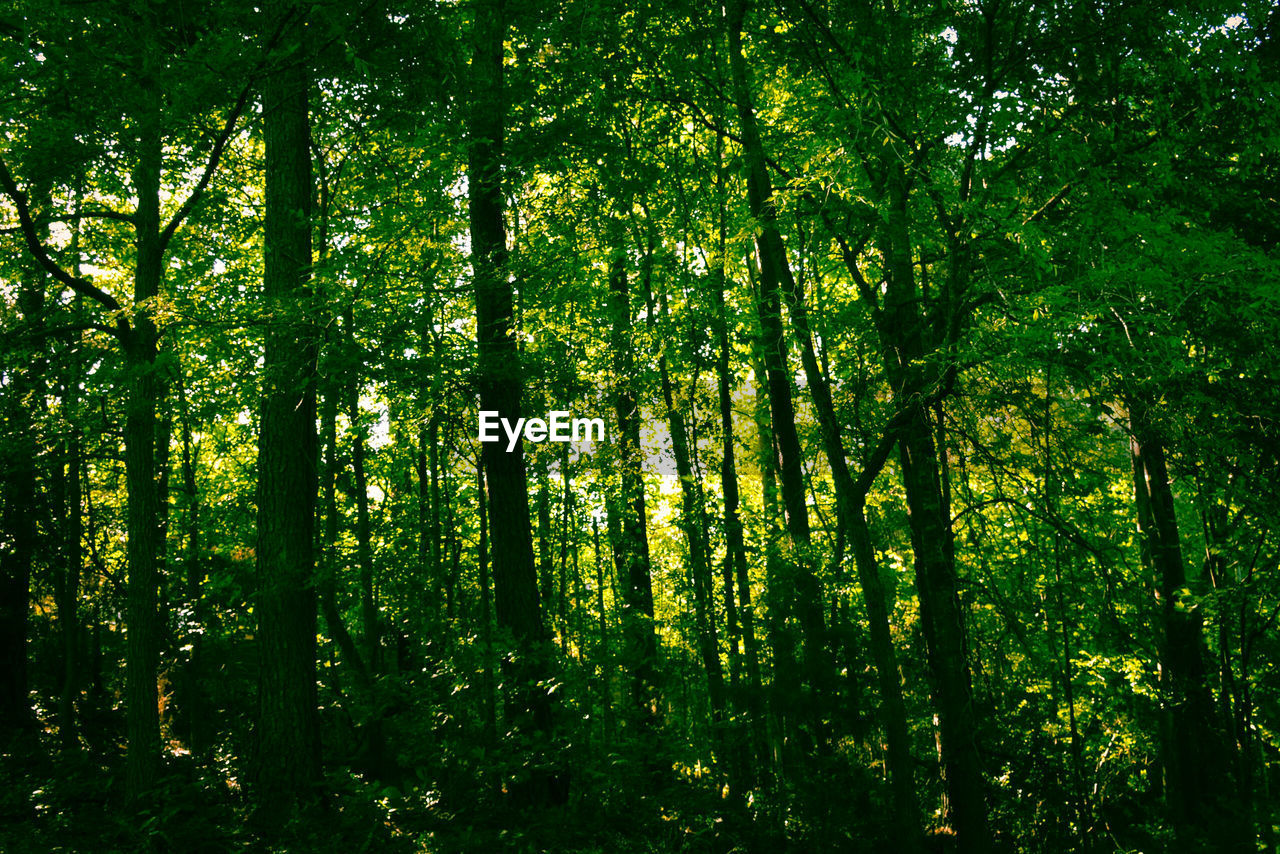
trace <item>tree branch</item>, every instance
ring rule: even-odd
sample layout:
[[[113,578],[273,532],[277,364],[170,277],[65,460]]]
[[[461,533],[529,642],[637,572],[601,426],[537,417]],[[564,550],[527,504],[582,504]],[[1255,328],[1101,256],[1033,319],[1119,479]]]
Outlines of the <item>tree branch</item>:
[[[160,251],[164,252],[177,230],[194,209],[208,187],[239,121],[246,108],[256,82],[267,63],[272,50],[278,43],[285,29],[298,11],[291,9],[283,16],[264,46],[259,61],[250,73],[236,101],[227,115],[211,150],[203,172],[189,195],[162,231],[160,237]]]
[[[43,269],[57,280],[81,295],[91,298],[110,311],[119,311],[122,307],[116,299],[83,277],[71,275],[54,261],[41,241],[25,195],[18,187],[4,159],[0,156],[0,186],[13,203],[19,218],[21,233],[30,252]],[[122,338],[129,331],[126,322],[120,318],[114,334]]]

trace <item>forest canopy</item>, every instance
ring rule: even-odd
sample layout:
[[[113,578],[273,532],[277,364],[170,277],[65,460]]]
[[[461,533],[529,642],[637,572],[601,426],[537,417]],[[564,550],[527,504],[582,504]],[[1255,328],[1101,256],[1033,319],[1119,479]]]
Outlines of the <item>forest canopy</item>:
[[[971,0],[645,2],[494,0],[5,0],[0,9],[0,503],[0,849],[16,852],[1126,852],[1274,852],[1280,839],[1280,204],[1280,10],[1268,2]]]

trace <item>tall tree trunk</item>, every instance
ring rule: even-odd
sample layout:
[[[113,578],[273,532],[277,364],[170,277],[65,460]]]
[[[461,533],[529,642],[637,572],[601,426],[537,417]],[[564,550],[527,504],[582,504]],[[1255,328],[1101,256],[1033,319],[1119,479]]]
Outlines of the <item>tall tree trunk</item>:
[[[440,501],[442,505],[444,539],[443,550],[449,559],[449,567],[445,575],[446,616],[449,625],[453,625],[459,610],[459,599],[458,584],[461,579],[461,541],[457,534],[454,497],[449,466],[447,463],[440,468]],[[444,446],[448,447],[453,443],[447,424]]]
[[[727,756],[725,687],[715,618],[714,579],[708,537],[708,521],[700,483],[694,472],[694,457],[697,451],[696,444],[691,443],[684,416],[678,407],[665,349],[659,347],[658,358],[659,374],[678,478],[681,486],[682,509],[681,524],[689,550],[689,568],[693,587],[698,648],[707,680],[714,743],[720,755]],[[659,295],[656,306],[652,286],[652,269],[654,261],[654,238],[651,230],[641,278],[644,294],[649,328],[656,332],[660,312],[662,321],[670,331],[670,312],[666,294]],[[654,338],[661,341],[661,332]]]
[[[840,525],[850,540],[857,573],[869,619],[872,653],[877,672],[887,747],[887,761],[900,834],[898,845],[903,852],[918,850],[921,837],[919,808],[914,788],[908,726],[896,653],[891,639],[887,592],[882,581],[865,512],[865,503],[868,492],[888,458],[895,438],[888,428],[856,482],[850,470],[839,419],[834,406],[829,379],[818,359],[804,293],[785,264],[781,278],[810,395],[816,412],[834,488]],[[775,245],[783,246],[779,237]]]
[[[537,483],[536,513],[537,517],[537,555],[540,590],[540,598],[546,612],[545,616],[551,634],[554,638],[554,609],[552,605],[555,594],[555,584],[551,527],[551,485],[545,457],[539,456],[534,463]]]
[[[1204,844],[1205,833],[1215,836],[1216,850],[1231,851],[1253,850],[1252,833],[1242,838],[1221,822],[1222,802],[1228,800],[1228,783],[1223,754],[1223,733],[1214,718],[1212,697],[1205,661],[1206,654],[1200,611],[1187,601],[1187,580],[1164,444],[1151,421],[1147,405],[1133,395],[1127,400],[1132,428],[1131,450],[1139,531],[1146,545],[1144,556],[1155,574],[1156,592],[1163,632],[1160,644],[1161,685],[1167,720],[1167,738],[1162,746],[1165,771],[1165,802],[1180,843],[1189,847]]]
[[[481,0],[474,6],[472,88],[469,121],[469,216],[479,355],[478,380],[481,407],[514,424],[521,416],[523,379],[514,331],[514,292],[508,271],[502,171],[506,110],[503,63],[507,28],[505,0]],[[547,691],[551,670],[550,651],[541,615],[530,525],[529,497],[523,446],[519,442],[509,452],[505,443],[489,442],[481,447],[486,475],[497,625],[515,644],[504,658],[507,715],[513,746],[521,740],[550,737],[552,702]],[[523,763],[534,775],[528,790],[534,803],[553,800],[552,779],[548,766],[556,760],[536,754]]]
[[[157,408],[164,389],[157,369],[158,333],[145,305],[159,295],[161,289],[163,248],[160,239],[160,180],[161,174],[160,95],[154,81],[146,80],[140,85],[149,102],[141,119],[140,146],[134,181],[139,201],[135,217],[137,255],[134,285],[135,314],[130,334],[123,340],[128,376],[125,433],[126,477],[128,495],[127,590],[126,622],[127,626],[126,679],[127,732],[126,791],[135,800],[154,783],[159,770],[160,751],[157,670],[159,656],[158,563],[163,545],[159,482],[157,476]]]
[[[950,543],[950,518],[945,510],[940,465],[928,406],[924,403],[934,390],[924,366],[926,323],[914,277],[908,220],[906,176],[900,163],[887,163],[886,210],[880,236],[886,287],[883,310],[878,321],[886,372],[900,411],[901,426],[898,442],[903,483],[907,499],[917,590],[932,680],[946,790],[958,840],[964,851],[977,854],[991,848],[985,793],[965,643],[963,617],[958,597],[956,571]]]
[[[6,433],[0,459],[0,498],[3,502],[3,528],[0,532],[0,735],[5,736],[0,745],[7,753],[9,737],[35,725],[28,693],[28,667],[27,648],[30,602],[30,579],[38,538],[37,515],[38,511],[37,446],[32,414],[42,408],[40,358],[27,358],[25,368],[15,370],[3,400]],[[34,333],[42,323],[44,278],[32,271],[24,276],[18,300],[22,331],[37,339]]]
[[[81,425],[79,382],[85,367],[82,352],[83,341],[81,332],[75,332],[71,340],[61,392],[61,405],[66,431],[63,450],[66,468],[64,475],[61,462],[56,463],[61,482],[61,517],[60,521],[62,572],[58,588],[58,621],[63,653],[63,678],[59,698],[59,730],[63,751],[77,750],[80,744],[76,703],[81,689],[84,652],[84,634],[79,612],[80,587],[84,561],[83,468],[83,435]],[[80,276],[81,229],[79,223],[74,223],[69,248],[73,258],[72,275]],[[72,300],[72,315],[77,318],[82,317],[83,299],[77,294]],[[81,203],[82,193],[78,181],[74,192],[75,204]]]
[[[320,775],[320,749],[315,682],[316,616],[313,525],[317,483],[316,386],[317,332],[311,320],[311,221],[312,182],[308,101],[309,80],[300,9],[285,0],[275,0],[267,7],[270,24],[287,21],[281,47],[263,85],[263,121],[266,161],[264,298],[269,321],[266,336],[258,459],[257,615],[258,619],[259,697],[251,781],[261,824],[274,831],[287,820],[293,806],[307,801]]]
[[[359,402],[360,380],[354,333],[354,310],[345,314],[346,349],[352,369],[345,381],[347,412],[352,432],[352,467],[357,515],[356,520],[357,550],[359,570],[363,659],[372,676],[379,672],[379,620],[374,588],[374,562],[366,464],[366,432],[361,418]]]
[[[754,410],[753,414],[758,440],[757,461],[761,476],[761,504],[765,529],[761,545],[765,558],[765,608],[764,629],[772,656],[772,679],[770,703],[763,716],[765,724],[765,753],[760,757],[772,784],[780,772],[782,761],[782,745],[792,712],[785,700],[799,693],[798,668],[796,664],[795,640],[787,623],[790,598],[783,589],[785,585],[779,566],[781,562],[776,541],[781,534],[778,523],[777,457],[774,444],[764,367],[758,353],[760,342],[755,338],[753,345]],[[739,594],[741,600],[744,589],[749,591],[749,580],[739,573]]]
[[[737,473],[733,415],[733,383],[728,311],[725,299],[726,283],[728,208],[727,186],[728,176],[723,157],[723,133],[716,133],[716,162],[717,256],[720,260],[709,272],[716,346],[717,397],[721,436],[721,458],[720,481],[724,504],[725,553],[722,569],[730,652],[731,679],[735,684],[735,704],[746,712],[745,730],[734,734],[743,747],[743,778],[738,785],[741,793],[758,782],[757,767],[768,765],[768,743],[761,685],[759,649],[756,635],[743,525],[740,515],[740,494]]]
[[[569,462],[569,445],[565,443],[560,446],[559,466],[562,478],[558,607],[557,613],[562,655],[567,657],[570,643],[576,635],[572,624],[581,606],[581,592],[582,582],[578,566],[578,526],[574,524],[571,534],[570,525],[571,517],[577,516],[574,511],[573,482]],[[566,564],[571,548],[573,556],[575,586],[575,602],[572,610],[568,610],[566,591]],[[581,660],[582,648],[579,641],[577,659]]]
[[[723,567],[726,603],[731,628],[736,622],[742,650],[737,650],[739,641],[731,630],[731,660],[741,657],[742,679],[739,702],[746,712],[747,731],[742,734],[748,746],[748,755],[755,761],[744,764],[752,770],[745,784],[754,785],[757,781],[756,766],[768,766],[768,743],[762,698],[759,648],[756,633],[743,525],[739,510],[741,501],[736,464],[733,416],[731,353],[724,296],[725,282],[723,265],[713,269],[712,296],[716,312],[717,354],[716,368],[722,451],[720,477],[724,506],[725,553]]]
[[[82,446],[80,432],[75,420],[77,408],[75,388],[79,380],[73,379],[64,387],[62,404],[67,417],[67,435],[63,450],[66,460],[65,474],[60,461],[56,463],[61,482],[61,571],[57,589],[58,622],[63,658],[62,684],[58,695],[60,740],[64,750],[74,750],[79,746],[75,704],[80,690],[81,634],[78,606],[83,551],[81,541],[83,533],[82,502]]]
[[[633,702],[642,726],[652,725],[658,713],[659,701],[656,681],[657,645],[643,477],[639,411],[634,387],[635,365],[626,251],[622,244],[621,225],[615,221],[611,224],[613,257],[610,266],[608,315],[611,327],[611,347],[614,378],[615,412],[619,430],[618,459],[620,482],[619,498],[614,504],[619,539],[614,539],[614,558],[619,580],[623,583],[624,637],[627,647],[626,660],[631,669]]]
[[[816,746],[822,751],[828,742],[823,712],[831,687],[833,673],[827,643],[820,584],[812,568],[807,502],[788,364],[788,353],[781,316],[780,289],[791,275],[780,233],[751,91],[741,37],[747,4],[746,0],[735,0],[728,9],[727,32],[734,101],[738,113],[746,171],[749,210],[759,225],[756,243],[760,277],[757,309],[782,503],[790,542],[781,569],[788,578],[781,579],[801,627],[803,638],[803,668],[810,694],[799,715]]]
[[[320,493],[325,523],[321,541],[321,562],[317,579],[317,599],[319,611],[345,662],[354,672],[357,684],[367,691],[372,689],[372,678],[365,660],[341,615],[337,597],[337,574],[339,566],[338,543],[340,519],[337,501],[337,476],[338,464],[336,419],[339,408],[339,397],[343,396],[343,384],[341,378],[331,375],[325,377],[320,416],[324,453]]]
[[[873,656],[878,673],[893,795],[901,834],[898,845],[905,851],[918,849],[920,836],[919,810],[915,795],[906,715],[901,686],[901,677],[891,639],[886,597],[864,512],[865,497],[887,457],[888,443],[880,451],[856,483],[849,469],[841,429],[826,374],[817,356],[804,295],[791,270],[773,208],[771,183],[765,168],[763,146],[756,129],[744,69],[735,72],[735,84],[749,165],[753,214],[759,219],[760,231],[757,240],[761,271],[762,301],[767,288],[781,289],[788,308],[810,395],[816,412],[835,491],[840,524],[852,541],[854,558],[869,617]],[[735,49],[731,43],[731,63],[742,66],[740,39]],[[741,19],[733,29],[740,30]]]
[[[600,663],[600,697],[602,726],[601,741],[606,751],[612,748],[614,741],[614,726],[612,676],[614,665],[609,637],[608,614],[605,603],[605,590],[608,584],[607,573],[607,565],[602,550],[598,518],[592,515],[592,538],[596,583],[596,601],[599,637],[597,659]]]
[[[192,439],[191,415],[187,400],[185,376],[179,376],[178,399],[181,439],[183,489],[187,506],[185,533],[185,598],[191,614],[192,625],[187,636],[191,649],[183,680],[185,696],[180,698],[186,720],[188,745],[192,755],[202,762],[213,742],[208,729],[207,700],[203,685],[204,638],[206,614],[202,593],[203,567],[200,555],[200,499],[196,478],[196,450]]]
[[[429,494],[429,524],[427,530],[431,563],[431,586],[443,595],[443,614],[446,626],[451,625],[454,617],[454,605],[453,582],[445,570],[441,536],[441,505],[442,497],[440,479],[441,470],[440,453],[440,409],[434,406],[427,426],[427,470]]]
[[[482,709],[486,739],[490,744],[496,736],[497,728],[493,658],[493,622],[490,577],[490,558],[488,538],[489,526],[483,461],[477,458],[476,477],[478,496],[478,529],[477,559],[481,602],[482,683],[483,698]]]

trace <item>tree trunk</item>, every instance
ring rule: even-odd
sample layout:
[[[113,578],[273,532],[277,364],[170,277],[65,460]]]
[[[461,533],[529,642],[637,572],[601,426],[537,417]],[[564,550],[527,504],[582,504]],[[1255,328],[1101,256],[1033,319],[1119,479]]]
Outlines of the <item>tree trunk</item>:
[[[857,575],[868,614],[872,653],[877,672],[887,747],[887,761],[900,833],[898,844],[903,852],[918,850],[921,837],[919,806],[915,794],[909,732],[896,653],[891,638],[887,595],[881,577],[865,512],[865,500],[872,485],[887,459],[894,437],[886,434],[856,483],[849,468],[839,420],[832,397],[829,379],[818,359],[804,294],[787,266],[783,265],[782,281],[808,387],[820,427],[825,455],[830,467],[840,524],[851,542]]]
[[[743,525],[740,515],[740,496],[736,462],[733,416],[731,353],[724,295],[724,270],[721,265],[713,270],[712,295],[716,311],[717,351],[717,386],[722,452],[720,479],[724,503],[725,554],[723,567],[726,603],[730,625],[731,661],[741,657],[742,680],[739,702],[746,712],[747,731],[741,734],[748,746],[747,754],[755,761],[743,763],[751,770],[743,785],[754,785],[758,780],[755,767],[768,765],[768,742],[762,697],[759,648],[756,634]],[[736,623],[738,629],[736,633],[731,630]],[[741,636],[741,651],[737,650]]]
[[[429,549],[431,564],[430,584],[443,595],[444,614],[444,624],[451,627],[454,617],[454,601],[453,582],[445,570],[441,536],[441,508],[440,415],[439,409],[434,407],[427,426],[427,455],[426,459],[429,495],[429,525],[427,531],[429,538]]]
[[[184,377],[179,377],[178,398],[181,439],[183,489],[187,504],[185,563],[185,598],[191,614],[188,638],[191,648],[183,680],[184,695],[180,699],[186,721],[188,746],[192,755],[202,762],[213,743],[208,728],[207,698],[203,686],[203,666],[206,611],[202,596],[203,566],[200,555],[200,506],[196,475],[196,455],[192,438],[191,415],[187,401]]]
[[[795,640],[787,623],[790,597],[782,589],[785,583],[781,577],[779,551],[776,541],[780,534],[778,522],[777,456],[775,452],[764,369],[758,354],[760,342],[757,338],[753,343],[756,353],[753,359],[754,389],[754,420],[758,438],[757,461],[761,476],[761,508],[766,528],[761,546],[765,559],[764,601],[765,605],[764,629],[772,656],[772,679],[770,703],[763,716],[765,723],[765,751],[761,758],[771,782],[776,782],[782,763],[782,744],[792,711],[784,699],[799,694],[798,668],[796,664]],[[739,572],[739,596],[749,589],[749,579]]]
[[[479,354],[478,383],[481,409],[493,411],[513,424],[521,417],[523,379],[514,331],[514,290],[508,276],[502,169],[506,111],[503,63],[507,29],[505,0],[481,0],[476,5],[473,31],[472,88],[469,122],[469,215]],[[551,727],[550,650],[542,621],[530,525],[530,508],[523,447],[519,442],[509,453],[505,443],[491,442],[482,446],[486,480],[497,625],[515,645],[504,658],[507,715],[512,746],[531,738],[549,740]],[[549,766],[557,760],[540,755],[535,755],[520,763],[534,775],[525,790],[536,804],[555,799]]]
[[[372,690],[372,677],[366,662],[342,617],[337,600],[337,574],[339,566],[338,539],[341,521],[337,504],[336,478],[338,466],[336,418],[343,384],[341,378],[331,375],[325,378],[325,389],[320,407],[320,416],[324,450],[321,492],[325,525],[321,543],[321,563],[317,580],[317,602],[329,632],[337,644],[343,660],[354,672],[357,684],[366,690]]]
[[[483,694],[482,710],[486,743],[492,743],[497,733],[497,723],[494,688],[495,684],[493,664],[493,623],[490,586],[488,532],[489,528],[484,474],[482,460],[477,460],[476,470],[478,497],[478,529],[477,559],[481,602],[482,687]]]
[[[1212,834],[1216,840],[1215,850],[1231,851],[1252,850],[1252,832],[1240,839],[1221,819],[1230,788],[1224,762],[1224,735],[1214,720],[1213,703],[1205,661],[1206,654],[1200,611],[1188,600],[1187,579],[1163,441],[1150,421],[1146,404],[1135,397],[1127,399],[1132,431],[1131,449],[1139,532],[1146,545],[1144,555],[1155,575],[1156,595],[1163,631],[1160,646],[1161,680],[1168,736],[1163,747],[1166,806],[1180,843],[1188,847],[1204,843],[1204,834]]]
[[[807,699],[791,695],[786,702],[801,702],[800,721],[819,751],[828,745],[823,710],[830,691],[833,674],[826,639],[821,587],[811,565],[809,523],[800,444],[796,428],[786,341],[782,322],[779,289],[790,273],[784,246],[776,222],[776,213],[743,52],[741,32],[746,12],[746,0],[735,0],[729,10],[727,29],[734,101],[738,112],[747,176],[748,206],[759,227],[756,244],[760,275],[757,308],[761,332],[761,341],[782,502],[790,543],[781,565],[781,582],[798,618],[803,636],[803,667],[810,693]]]
[[[555,594],[555,584],[552,541],[551,536],[551,486],[545,458],[539,457],[535,462],[537,489],[536,509],[537,517],[537,552],[540,598],[544,608],[550,634],[554,638],[554,609],[552,605]]]
[[[3,502],[3,534],[0,538],[0,733],[6,737],[0,748],[8,750],[8,737],[35,725],[28,693],[28,667],[27,648],[30,602],[30,578],[38,539],[37,516],[38,511],[37,446],[32,414],[41,408],[43,380],[40,376],[40,359],[30,358],[25,368],[14,372],[3,401],[6,432],[0,464],[0,498]],[[24,278],[18,300],[22,326],[30,334],[42,323],[43,301],[43,278],[31,271]]]
[[[708,538],[708,520],[699,480],[695,476],[692,457],[697,451],[696,444],[691,443],[684,416],[678,408],[665,350],[661,348],[658,355],[659,375],[672,443],[672,450],[681,487],[682,509],[681,524],[689,550],[690,573],[693,587],[698,648],[707,680],[713,738],[718,754],[727,756],[725,687],[717,632],[713,591],[714,581]],[[651,283],[654,247],[652,237],[645,256],[642,278],[649,328],[656,331],[659,310],[663,321],[670,330],[670,310],[665,294],[659,297],[660,308],[655,306]]]
[[[259,700],[251,781],[259,820],[270,830],[280,829],[295,805],[307,802],[321,772],[315,673],[316,608],[313,563],[317,455],[315,377],[318,336],[311,319],[311,208],[312,186],[308,100],[309,82],[301,19],[290,20],[276,63],[264,78],[263,121],[266,162],[266,186],[264,296],[268,318],[263,373],[263,394],[259,435],[257,582]],[[282,0],[267,7],[272,23],[301,14],[299,9]]]
[[[357,551],[359,566],[361,621],[364,661],[372,676],[379,672],[379,649],[380,645],[378,609],[374,591],[374,563],[366,465],[366,450],[365,429],[360,416],[359,397],[360,382],[354,335],[354,311],[348,311],[345,316],[347,352],[352,369],[345,381],[347,412],[352,432],[352,467],[357,515],[356,519]]]
[[[917,590],[932,680],[945,782],[951,814],[961,849],[972,854],[988,851],[991,846],[982,770],[965,645],[965,633],[950,542],[950,519],[945,510],[940,467],[929,410],[924,401],[933,390],[925,370],[925,322],[914,277],[908,223],[906,178],[900,164],[890,162],[885,218],[880,234],[886,287],[882,316],[877,319],[886,371],[902,421],[898,444],[903,482],[907,499]]]
[[[124,345],[128,378],[125,432],[128,546],[126,688],[127,730],[126,792],[134,800],[152,786],[158,773],[160,753],[157,671],[159,655],[158,563],[163,545],[159,486],[156,463],[157,409],[164,387],[157,371],[158,333],[144,302],[160,295],[163,251],[159,233],[161,153],[159,122],[160,96],[153,82],[141,84],[149,103],[142,120],[140,152],[134,178],[139,201],[135,219],[137,256],[134,286],[135,318]]]
[[[623,587],[623,635],[627,647],[625,660],[631,668],[633,703],[642,726],[652,726],[658,713],[659,701],[656,677],[657,645],[642,465],[639,410],[634,388],[635,370],[630,299],[626,266],[626,250],[621,244],[621,227],[615,220],[612,224],[613,257],[610,263],[608,317],[610,322],[616,420],[620,431],[617,445],[620,483],[619,501],[614,502],[619,538],[614,540],[615,567]]]
[[[582,582],[578,566],[578,526],[574,524],[571,534],[570,521],[574,516],[573,481],[569,464],[569,444],[561,444],[559,462],[562,479],[561,509],[560,550],[558,581],[559,585],[557,608],[558,626],[560,634],[562,655],[568,657],[569,644],[576,637],[580,637],[572,624],[581,607]],[[566,562],[572,549],[574,572],[573,577],[576,582],[574,607],[569,611],[566,594]],[[579,642],[578,657],[581,661],[582,648]]]
[[[57,463],[62,482],[61,521],[62,544],[61,553],[62,570],[58,588],[57,604],[59,628],[63,657],[63,677],[59,697],[59,723],[60,739],[64,750],[73,750],[79,747],[75,704],[80,690],[81,632],[78,608],[80,582],[83,553],[81,541],[83,533],[82,502],[82,447],[79,428],[75,423],[77,380],[73,379],[64,389],[63,402],[67,416],[69,434],[65,442],[66,468],[64,475],[61,471],[62,462]]]

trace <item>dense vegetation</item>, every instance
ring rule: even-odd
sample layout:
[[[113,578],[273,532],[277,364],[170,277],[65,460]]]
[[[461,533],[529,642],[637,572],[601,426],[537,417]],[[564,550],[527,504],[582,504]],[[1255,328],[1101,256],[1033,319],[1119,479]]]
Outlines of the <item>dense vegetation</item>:
[[[0,115],[0,411],[0,848],[14,852],[939,851],[984,852],[1276,851],[1280,780],[1280,254],[1280,11],[1267,2],[976,0],[697,2],[311,0],[5,0]],[[478,442],[482,410],[514,420],[561,411],[606,421],[604,442]]]

